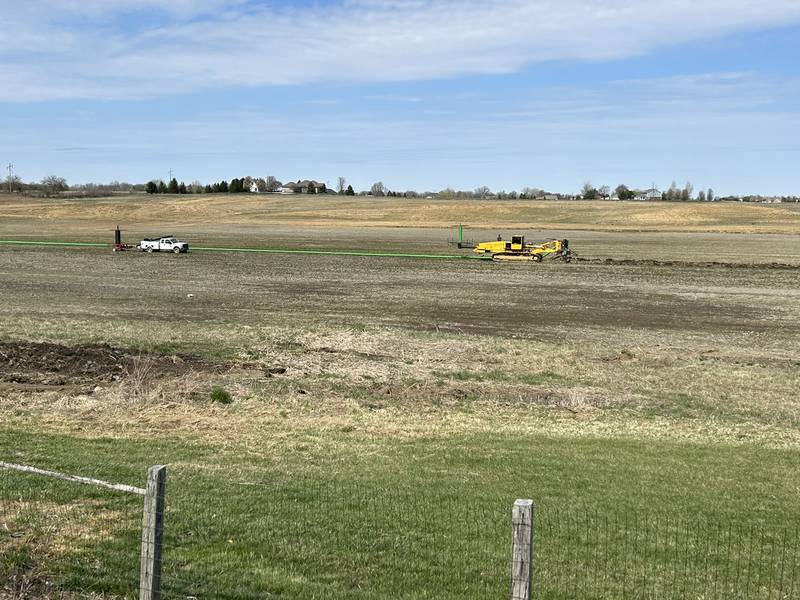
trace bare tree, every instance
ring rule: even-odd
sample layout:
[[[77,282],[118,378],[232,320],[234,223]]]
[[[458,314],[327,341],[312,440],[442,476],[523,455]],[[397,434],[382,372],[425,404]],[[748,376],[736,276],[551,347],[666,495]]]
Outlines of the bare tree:
[[[270,192],[275,192],[279,190],[281,186],[281,182],[277,180],[274,176],[271,175],[266,177],[265,184],[265,191]]]
[[[54,194],[68,189],[66,180],[62,177],[51,175],[41,179],[41,184],[48,193]]]
[[[704,190],[700,190],[698,194],[698,200],[701,202],[705,202],[706,200],[706,193]]]
[[[693,191],[693,185],[691,182],[687,182],[684,188],[681,192],[681,201],[688,201],[692,199]]]
[[[341,176],[339,176],[337,181],[337,185],[336,190],[338,194],[343,195],[345,192],[347,188],[347,182],[345,177]]]
[[[491,193],[490,187],[485,186],[477,187],[474,192],[474,196],[482,199],[486,199]]]
[[[600,197],[605,199],[609,198],[611,193],[610,186],[606,185],[602,185],[598,190],[598,195],[599,193]]]
[[[673,180],[670,186],[666,193],[666,200],[673,201],[679,199],[680,195],[676,182]]]
[[[383,183],[384,182],[378,182],[374,183],[371,187],[370,193],[376,197],[381,197],[385,196],[387,189]]]
[[[193,194],[198,194],[203,193],[204,187],[202,183],[198,180],[194,180],[189,187],[189,191]]]
[[[534,199],[544,195],[544,191],[538,188],[525,187],[521,189],[521,194],[524,194],[526,198],[530,199]]]

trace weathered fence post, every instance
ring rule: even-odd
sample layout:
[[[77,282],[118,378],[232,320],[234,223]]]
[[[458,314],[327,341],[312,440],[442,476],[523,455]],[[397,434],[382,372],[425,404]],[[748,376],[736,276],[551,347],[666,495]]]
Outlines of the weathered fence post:
[[[512,549],[511,600],[531,600],[531,594],[533,546],[533,500],[518,499],[514,504],[512,512]]]
[[[165,504],[166,466],[156,465],[148,469],[147,481],[143,515],[140,575],[140,589],[139,596],[140,600],[159,600],[161,595],[160,590],[161,566],[163,539],[163,524]]]

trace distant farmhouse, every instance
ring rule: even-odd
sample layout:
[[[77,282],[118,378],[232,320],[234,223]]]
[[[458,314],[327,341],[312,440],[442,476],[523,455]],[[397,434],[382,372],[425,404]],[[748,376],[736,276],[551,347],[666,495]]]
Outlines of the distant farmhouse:
[[[654,187],[650,187],[652,188],[642,191],[638,191],[635,199],[644,201],[651,200],[662,200],[662,192]]]
[[[296,182],[290,182],[282,186],[279,190],[280,193],[285,194],[306,194],[310,193],[317,194],[322,194],[329,193],[326,184],[311,180],[299,180]]]

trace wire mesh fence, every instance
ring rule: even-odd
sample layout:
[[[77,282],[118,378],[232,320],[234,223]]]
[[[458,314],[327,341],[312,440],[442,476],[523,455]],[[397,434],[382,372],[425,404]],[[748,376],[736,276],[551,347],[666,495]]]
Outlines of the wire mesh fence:
[[[0,469],[0,598],[136,598],[139,572],[138,566],[142,518],[141,497],[49,478],[38,475]]]
[[[339,599],[508,598],[511,590],[513,498],[488,490],[470,490],[431,485],[399,488],[363,482],[278,475],[220,477],[195,470],[173,469],[167,490],[152,497],[166,499],[160,584],[140,591],[140,568],[143,542],[154,553],[159,540],[155,529],[143,531],[143,497],[0,469],[0,598],[146,598],[160,594],[162,598],[270,598]],[[784,525],[636,511],[624,508],[606,509],[542,504],[533,509],[533,598],[712,599],[800,599],[800,537],[797,524]]]
[[[426,493],[369,486],[351,482],[314,482],[285,479],[262,483],[234,483],[216,501],[194,506],[189,499],[168,499],[167,506],[162,587],[163,598],[205,597],[250,598],[372,599],[383,598],[486,598],[507,596],[510,534],[509,505],[501,501],[463,502],[457,492]],[[176,476],[171,478],[170,495],[174,489]]]
[[[800,597],[800,530],[796,523],[780,527],[757,522],[747,523],[734,520],[699,516],[678,516],[627,510],[613,511],[568,507],[537,510],[535,529],[535,597],[552,599],[565,598],[675,599],[682,598],[783,600]]]

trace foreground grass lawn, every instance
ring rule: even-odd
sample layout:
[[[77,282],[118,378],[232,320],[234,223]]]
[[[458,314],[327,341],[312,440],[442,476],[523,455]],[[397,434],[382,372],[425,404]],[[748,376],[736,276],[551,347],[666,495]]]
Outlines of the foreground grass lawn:
[[[745,553],[755,531],[784,538],[788,524],[800,522],[797,498],[800,452],[727,445],[482,434],[408,440],[366,439],[356,432],[295,432],[288,426],[275,434],[297,434],[295,450],[278,456],[263,452],[256,446],[220,446],[185,440],[75,437],[5,429],[0,433],[0,452],[16,461],[140,486],[149,464],[169,464],[164,586],[169,594],[232,598],[279,597],[371,598],[502,597],[507,587],[511,503],[520,496],[537,500],[537,582],[552,597],[567,597],[581,586],[589,598],[612,585],[603,573],[625,572],[650,582],[697,575],[700,564],[684,567],[685,555],[698,542],[697,526],[718,530],[735,525],[733,542]],[[8,507],[17,497],[40,502],[43,510],[70,515],[65,507],[93,501],[86,515],[106,507],[118,515],[117,527],[108,527],[103,536],[85,538],[53,555],[45,570],[83,589],[118,595],[135,588],[138,552],[136,528],[140,502],[83,487],[2,472],[2,502]],[[652,555],[649,563],[609,535],[609,523],[634,537],[648,527],[666,539],[638,540]],[[35,555],[22,565],[6,557],[4,569],[34,568]],[[587,542],[598,544],[588,555],[595,562],[587,564]],[[754,584],[766,566],[748,574]],[[76,514],[65,525],[76,529]]]

